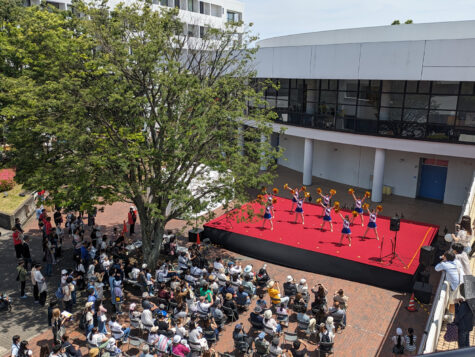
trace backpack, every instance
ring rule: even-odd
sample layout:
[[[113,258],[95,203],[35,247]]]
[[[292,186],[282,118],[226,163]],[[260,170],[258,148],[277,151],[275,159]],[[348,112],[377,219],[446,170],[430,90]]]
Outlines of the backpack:
[[[79,322],[79,328],[84,331],[86,331],[87,328],[86,323],[86,314],[84,311],[81,315]]]
[[[64,294],[61,284],[57,289],[55,293],[55,295],[58,300],[62,300],[64,298]]]
[[[327,343],[331,342],[330,339],[329,334],[327,333],[325,334],[323,334],[322,337],[321,342],[327,342]]]

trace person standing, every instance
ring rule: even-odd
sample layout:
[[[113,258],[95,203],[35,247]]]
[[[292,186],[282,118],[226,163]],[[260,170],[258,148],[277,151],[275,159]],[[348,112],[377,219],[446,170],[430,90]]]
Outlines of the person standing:
[[[13,357],[18,357],[18,354],[20,346],[20,336],[18,335],[14,335],[12,338],[11,355]]]
[[[18,262],[17,270],[18,272],[17,279],[20,283],[20,298],[26,298],[27,296],[25,293],[26,280],[27,276],[27,271],[24,266],[24,261],[25,260],[21,259]]]
[[[73,278],[69,275],[66,280],[66,282],[62,287],[64,308],[67,312],[72,313],[73,311],[73,303],[72,294],[75,288],[73,284]]]
[[[130,209],[128,213],[129,232],[130,236],[134,235],[135,225],[137,218],[134,208],[135,207],[130,207]]]
[[[456,300],[455,309],[455,317],[454,322],[458,328],[458,348],[470,347],[470,333],[473,329],[473,313],[468,304],[465,300],[465,293],[464,284],[462,283],[459,289],[460,294],[460,298]]]
[[[16,226],[13,229],[13,235],[12,235],[14,247],[15,248],[16,258],[19,259],[22,257],[22,250],[23,244],[21,236],[21,233]]]
[[[35,265],[35,270],[34,275],[36,283],[38,287],[39,295],[39,303],[43,306],[44,306],[46,301],[47,291],[46,281],[44,277],[41,272],[41,267],[40,263]]]
[[[36,267],[34,266],[33,265],[30,274],[30,276],[33,288],[33,292],[34,300],[35,303],[39,303],[39,290],[38,285],[36,281],[36,274],[35,276],[36,271]]]
[[[32,268],[32,262],[30,250],[29,241],[29,237],[26,235],[25,235],[23,240],[22,249],[22,253],[24,262],[24,266],[27,271],[30,268]]]
[[[53,217],[55,224],[56,227],[60,227],[63,221],[62,215],[61,213],[61,209],[57,207],[55,212],[53,216]]]
[[[408,327],[408,335],[405,336],[405,349],[409,356],[410,355],[414,355],[416,352],[416,346],[417,348],[416,341],[416,337],[414,334],[414,329],[410,327],[409,329]]]

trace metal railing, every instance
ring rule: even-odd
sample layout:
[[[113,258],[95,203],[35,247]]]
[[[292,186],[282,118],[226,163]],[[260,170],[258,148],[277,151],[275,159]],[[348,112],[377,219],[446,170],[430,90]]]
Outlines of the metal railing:
[[[421,343],[418,351],[418,355],[432,353],[436,350],[439,338],[445,312],[448,304],[449,294],[449,285],[445,278],[445,272],[442,273],[434,299],[434,303],[433,305],[421,339]],[[458,222],[461,221],[462,216],[467,215],[471,217],[471,221],[473,222],[475,218],[475,172],[474,172],[471,185],[466,199],[462,207],[461,213]]]

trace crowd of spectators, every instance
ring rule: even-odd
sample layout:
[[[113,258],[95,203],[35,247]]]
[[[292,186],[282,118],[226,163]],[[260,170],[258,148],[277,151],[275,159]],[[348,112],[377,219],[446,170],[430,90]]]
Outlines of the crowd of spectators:
[[[256,270],[251,264],[243,266],[237,261],[216,258],[209,261],[211,247],[207,244],[186,246],[178,246],[176,237],[170,231],[165,234],[161,253],[164,258],[155,268],[141,262],[140,242],[114,228],[111,238],[105,235],[95,223],[93,213],[88,218],[89,229],[83,222],[85,218],[70,213],[65,216],[66,224],[62,228],[63,216],[58,209],[54,215],[55,229],[46,210],[42,209],[37,216],[40,228],[43,233],[43,261],[46,265],[32,263],[30,252],[26,257],[23,246],[28,244],[28,237],[24,236],[19,224],[15,229],[14,242],[21,241],[22,248],[14,248],[19,259],[18,272],[22,297],[26,297],[25,286],[27,278],[30,273],[35,302],[48,308],[48,321],[53,333],[52,347],[49,355],[53,357],[57,355],[82,356],[78,345],[69,342],[68,329],[81,329],[90,356],[107,353],[111,356],[130,355],[134,349],[142,356],[167,356],[212,355],[226,325],[233,330],[234,350],[245,354],[254,351],[261,355],[284,356],[305,356],[308,351],[318,349],[323,355],[332,351],[336,332],[346,327],[348,298],[341,289],[328,297],[328,290],[321,283],[310,287],[304,278],[297,281],[290,275],[283,284],[272,279],[265,265]],[[52,273],[52,264],[60,267],[61,276],[54,294],[48,297],[47,280]],[[62,245],[67,238],[73,245],[72,259],[74,266],[67,266],[62,259]],[[15,336],[12,348],[12,357],[23,356],[27,346]],[[297,330],[289,329],[289,321],[293,314],[297,322]],[[249,318],[252,328],[245,332],[243,321]]]

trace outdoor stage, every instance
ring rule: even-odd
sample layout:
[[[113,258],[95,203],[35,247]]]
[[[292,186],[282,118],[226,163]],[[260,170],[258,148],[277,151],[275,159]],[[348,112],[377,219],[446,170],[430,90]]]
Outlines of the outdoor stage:
[[[398,258],[392,260],[383,258],[391,252],[395,234],[389,230],[390,221],[389,217],[379,216],[377,222],[380,241],[376,240],[374,233],[371,229],[366,239],[362,239],[368,220],[367,213],[365,217],[365,227],[361,226],[360,218],[356,217],[351,229],[352,233],[352,246],[348,247],[348,240],[343,240],[343,246],[338,245],[341,235],[342,219],[332,211],[333,231],[331,233],[328,224],[324,231],[320,231],[322,207],[307,203],[303,206],[305,217],[305,225],[295,222],[295,214],[290,211],[292,200],[277,197],[277,202],[274,206],[275,213],[274,230],[270,230],[269,221],[263,229],[262,220],[264,206],[254,202],[246,204],[239,214],[235,211],[221,216],[204,225],[204,237],[209,237],[213,243],[235,252],[261,260],[293,268],[359,282],[398,291],[408,291],[412,289],[414,278],[419,266],[419,256],[421,247],[432,243],[438,232],[439,226],[405,220],[401,220],[400,229],[397,235],[397,252],[403,263]],[[241,216],[247,216],[246,209],[252,210],[256,215],[250,222],[242,221]],[[347,213],[342,210],[343,216]],[[380,253],[383,257],[380,262]]]

